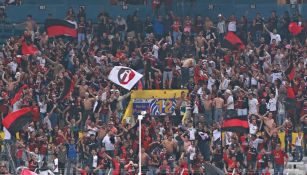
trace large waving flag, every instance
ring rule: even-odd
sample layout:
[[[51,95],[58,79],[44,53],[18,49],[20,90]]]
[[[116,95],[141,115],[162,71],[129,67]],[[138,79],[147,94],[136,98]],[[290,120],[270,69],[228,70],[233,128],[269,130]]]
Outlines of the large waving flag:
[[[17,132],[23,128],[24,126],[33,121],[37,121],[39,118],[39,111],[37,107],[26,107],[21,109],[10,113],[3,119],[2,123],[5,128],[12,134]]]
[[[57,19],[47,19],[45,23],[46,30],[49,37],[62,36],[62,35],[74,37],[77,37],[77,23],[72,21]]]
[[[11,100],[10,103],[12,107],[17,101],[19,101],[23,93],[23,90],[28,88],[29,87],[25,84],[19,88],[14,96]]]
[[[247,133],[249,132],[249,128],[248,117],[246,116],[236,116],[229,119],[225,119],[222,124],[222,130],[226,131],[237,132],[243,133]]]
[[[74,81],[70,78],[71,77],[66,76],[64,78],[64,87],[59,98],[59,100],[67,99],[69,97],[73,90],[75,85]]]
[[[294,79],[296,71],[295,67],[293,63],[291,63],[285,72],[286,75],[291,82],[293,79]]]
[[[241,49],[244,49],[245,47],[244,43],[243,43],[239,37],[232,32],[228,32],[224,38],[226,39],[224,40],[226,40],[233,45],[239,45],[240,50]]]
[[[111,71],[108,77],[108,79],[115,83],[115,84],[119,85],[128,90],[130,90],[143,76],[143,75],[130,68],[121,66],[115,66]]]

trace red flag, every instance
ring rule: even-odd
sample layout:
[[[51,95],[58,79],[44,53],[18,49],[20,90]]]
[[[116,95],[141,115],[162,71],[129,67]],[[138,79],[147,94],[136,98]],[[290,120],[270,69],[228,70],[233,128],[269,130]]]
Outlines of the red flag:
[[[22,41],[22,54],[25,55],[35,55],[38,51],[38,49],[33,45],[35,44],[28,44],[24,41]]]
[[[298,25],[296,22],[291,22],[288,27],[289,32],[295,36],[299,34],[300,34],[303,29],[303,27]]]
[[[27,169],[23,169],[21,173],[21,175],[39,175],[37,174],[36,173],[31,171]]]
[[[296,97],[294,90],[292,87],[287,87],[287,97],[290,99],[295,99]]]
[[[21,87],[20,88],[16,94],[15,95],[13,99],[11,99],[10,103],[12,107],[18,100],[19,100],[22,94],[24,89],[28,88],[29,87],[25,84]]]
[[[294,79],[296,71],[295,67],[292,62],[290,65],[285,72],[285,73],[291,82],[293,79]]]
[[[234,45],[238,44],[240,45],[240,49],[244,49],[245,47],[244,43],[243,43],[239,37],[232,32],[228,32],[225,37],[225,39],[229,42]]]

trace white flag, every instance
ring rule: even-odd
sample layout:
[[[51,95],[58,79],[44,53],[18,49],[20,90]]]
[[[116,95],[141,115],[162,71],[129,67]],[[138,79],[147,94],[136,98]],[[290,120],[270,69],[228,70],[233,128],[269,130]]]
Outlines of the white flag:
[[[111,71],[108,77],[108,79],[117,84],[121,86],[126,89],[130,90],[143,76],[143,75],[130,68],[121,66],[115,66]]]

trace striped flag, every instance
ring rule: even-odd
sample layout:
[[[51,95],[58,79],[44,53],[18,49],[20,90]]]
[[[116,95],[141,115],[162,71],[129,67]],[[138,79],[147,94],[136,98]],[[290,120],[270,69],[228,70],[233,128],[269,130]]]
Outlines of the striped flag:
[[[225,119],[222,124],[222,130],[225,131],[238,132],[243,133],[247,133],[249,132],[249,128],[248,117],[246,116],[236,116],[229,119]]]

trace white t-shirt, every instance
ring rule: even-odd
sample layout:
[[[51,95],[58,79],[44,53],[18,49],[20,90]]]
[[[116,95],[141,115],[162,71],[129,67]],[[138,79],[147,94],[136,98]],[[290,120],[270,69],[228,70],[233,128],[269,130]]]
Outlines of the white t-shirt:
[[[274,83],[274,81],[278,79],[282,80],[282,73],[280,72],[276,72],[278,73],[272,73],[272,83]]]
[[[194,146],[190,145],[188,148],[188,151],[190,160],[194,160],[195,154],[196,154],[196,150]]]
[[[232,95],[228,97],[227,100],[227,109],[234,109],[234,100]]]
[[[249,113],[252,114],[257,114],[258,113],[257,109],[258,101],[256,98],[252,98],[254,99],[248,100],[249,109]]]
[[[276,98],[270,98],[268,103],[267,104],[267,109],[272,112],[277,111],[277,102]]]
[[[4,127],[3,126],[4,136],[4,140],[11,140],[11,135],[9,131]]]
[[[280,41],[281,43],[281,38],[279,34],[275,34],[271,32],[270,31],[271,42],[270,42],[272,45],[272,40],[274,40],[275,38],[277,45]]]
[[[108,134],[103,138],[102,143],[104,143],[105,147],[105,148],[107,151],[111,151],[115,149],[114,144],[112,144],[110,140],[110,136]],[[115,143],[116,141],[116,136],[115,138]]]
[[[98,156],[96,155],[94,156],[93,157],[93,162],[92,167],[95,168],[98,166]]]
[[[231,21],[230,23],[229,21],[228,27],[228,31],[235,32],[236,32],[236,21]]]
[[[252,123],[249,123],[249,133],[252,134],[256,134],[258,130],[258,129],[257,125],[253,125]]]
[[[40,113],[44,113],[44,115],[47,111],[47,104],[46,103],[38,102],[40,109]]]
[[[153,53],[153,55],[155,58],[159,58],[158,57],[159,46],[155,45],[154,44],[152,49]]]
[[[213,140],[215,141],[221,138],[221,132],[218,130],[214,130],[213,133]]]
[[[58,158],[55,158],[53,161],[54,164],[53,167],[54,165],[53,172],[58,173],[59,172],[58,163]]]
[[[196,130],[195,128],[188,128],[189,134],[189,139],[191,140],[195,140],[195,136]]]

